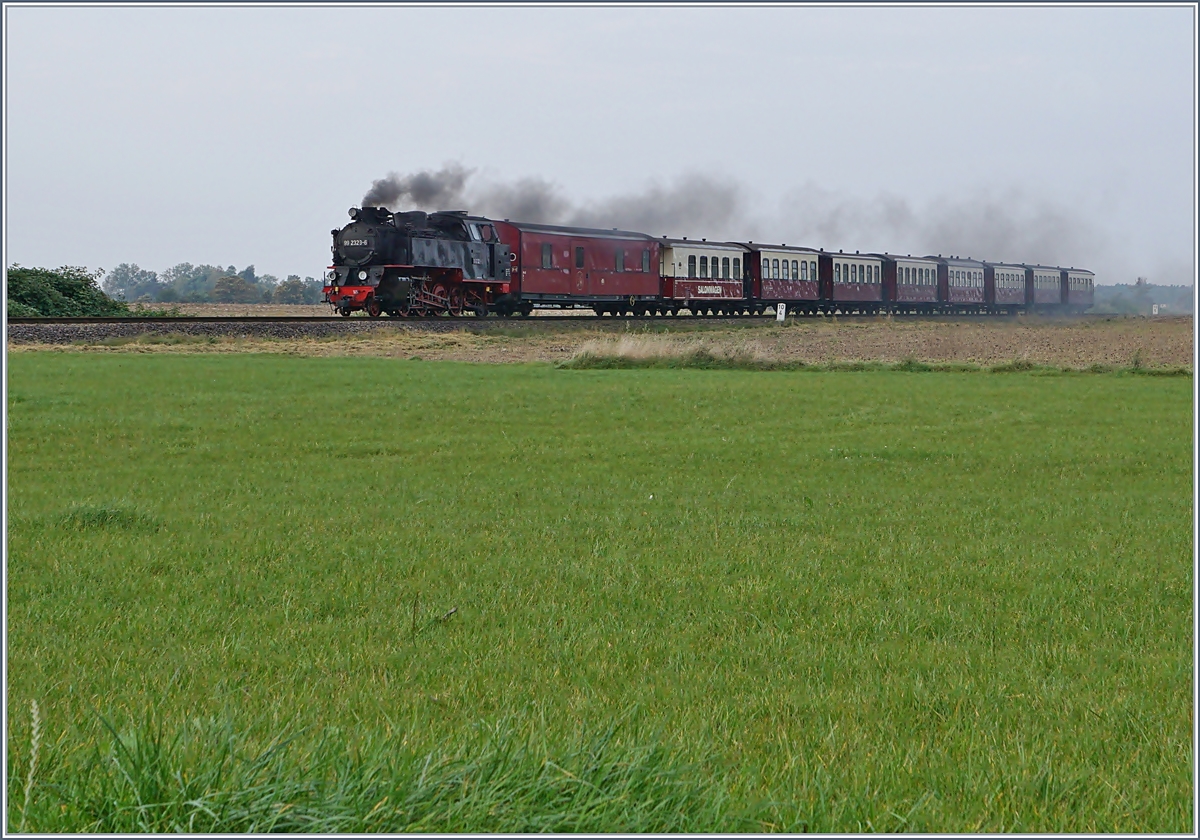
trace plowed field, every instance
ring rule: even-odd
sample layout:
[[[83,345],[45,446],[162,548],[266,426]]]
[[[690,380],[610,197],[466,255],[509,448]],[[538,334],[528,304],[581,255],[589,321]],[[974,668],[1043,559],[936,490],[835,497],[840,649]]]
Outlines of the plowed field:
[[[51,348],[116,352],[260,352],[331,356],[356,355],[499,363],[564,361],[585,346],[621,343],[638,354],[675,353],[682,347],[705,347],[718,352],[742,351],[767,359],[815,363],[839,361],[877,361],[966,362],[988,365],[1022,359],[1037,364],[1073,367],[1094,365],[1191,366],[1193,358],[1194,329],[1191,317],[1150,318],[1113,316],[1072,319],[798,319],[779,326],[773,322],[719,322],[684,319],[631,320],[587,319],[590,323],[487,322],[486,326],[464,319],[458,327],[438,323],[436,332],[420,324],[380,322],[369,327],[357,319],[342,332],[331,335],[327,326],[289,325],[262,330],[252,337],[231,330],[230,336],[194,335],[177,325],[147,325],[144,336],[89,334],[30,337],[19,341],[10,333],[9,351]]]

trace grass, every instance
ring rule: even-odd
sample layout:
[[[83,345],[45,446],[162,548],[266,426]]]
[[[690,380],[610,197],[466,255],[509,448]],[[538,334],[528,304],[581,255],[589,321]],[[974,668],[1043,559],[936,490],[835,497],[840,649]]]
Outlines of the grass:
[[[121,356],[14,353],[9,364],[8,825],[36,831],[426,830],[1187,831],[1192,830],[1191,380],[1185,377],[907,371],[580,370],[363,359],[262,356]],[[40,750],[33,764],[32,700],[40,704]]]
[[[1115,373],[1166,376],[1192,376],[1191,370],[1184,366],[1143,366],[1140,350],[1135,353],[1129,365],[1121,366],[1094,364],[1081,368],[1041,364],[1022,358],[987,366],[969,362],[924,362],[910,357],[897,362],[854,360],[840,360],[818,363],[776,358],[756,344],[736,344],[730,347],[707,344],[701,341],[683,342],[667,340],[663,337],[643,333],[614,339],[594,339],[584,342],[572,356],[558,364],[560,368],[574,370],[696,369],[705,370],[860,372],[864,371],[1034,373],[1048,374],[1069,373]]]

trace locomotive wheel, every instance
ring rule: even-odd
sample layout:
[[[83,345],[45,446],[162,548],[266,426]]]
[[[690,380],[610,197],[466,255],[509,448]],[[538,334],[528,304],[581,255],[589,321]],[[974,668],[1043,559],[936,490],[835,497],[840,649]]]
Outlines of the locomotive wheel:
[[[456,287],[449,290],[449,314],[456,317],[463,315],[465,308],[465,292],[461,287]]]
[[[366,304],[366,312],[370,318],[379,318],[382,314],[382,307],[378,299],[371,297]]]
[[[430,287],[429,291],[432,296],[439,298],[450,298],[450,293],[448,287],[444,282],[438,281]]]
[[[338,310],[338,311],[341,316],[345,317],[349,317],[351,313],[348,308],[342,308]]]

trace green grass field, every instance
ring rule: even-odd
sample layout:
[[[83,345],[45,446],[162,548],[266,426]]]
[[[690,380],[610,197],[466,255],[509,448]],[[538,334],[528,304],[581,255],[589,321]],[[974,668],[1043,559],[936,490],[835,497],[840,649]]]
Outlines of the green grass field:
[[[1117,374],[583,370],[365,359],[25,353],[8,356],[8,826],[40,830],[381,830],[1192,831],[1192,378]],[[31,700],[39,703],[39,735],[31,733]]]

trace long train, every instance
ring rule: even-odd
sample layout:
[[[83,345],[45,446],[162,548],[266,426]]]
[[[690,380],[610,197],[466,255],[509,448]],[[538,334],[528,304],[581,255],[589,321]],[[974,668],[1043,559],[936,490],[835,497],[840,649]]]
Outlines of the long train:
[[[370,317],[442,314],[529,315],[535,307],[590,308],[600,315],[759,314],[783,304],[789,312],[800,314],[882,313],[953,314],[1081,313],[1093,305],[1094,273],[1084,269],[984,261],[960,257],[830,252],[806,247],[654,237],[633,231],[577,228],[493,220],[459,211],[393,213],[381,207],[351,208],[351,223],[331,231],[333,260],[325,276],[324,299],[342,316],[364,310]]]

